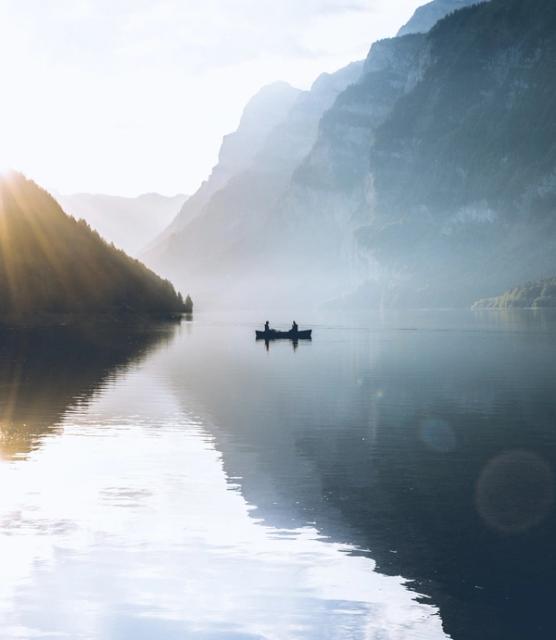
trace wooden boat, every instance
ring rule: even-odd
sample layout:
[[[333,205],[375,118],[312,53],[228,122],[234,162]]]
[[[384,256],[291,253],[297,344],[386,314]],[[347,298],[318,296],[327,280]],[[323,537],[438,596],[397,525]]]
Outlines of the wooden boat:
[[[268,341],[282,339],[287,339],[295,341],[300,340],[312,340],[312,330],[295,331],[284,331],[270,330],[268,331],[256,331],[256,336],[257,340],[263,340]]]

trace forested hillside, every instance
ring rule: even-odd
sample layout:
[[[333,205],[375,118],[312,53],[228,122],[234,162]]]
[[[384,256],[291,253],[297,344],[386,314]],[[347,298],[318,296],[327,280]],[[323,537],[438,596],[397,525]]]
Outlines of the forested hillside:
[[[170,283],[161,279],[142,264],[106,242],[83,221],[77,221],[65,213],[51,196],[31,181],[16,173],[9,173],[0,177],[0,318],[49,313],[160,314],[183,311],[183,300]]]

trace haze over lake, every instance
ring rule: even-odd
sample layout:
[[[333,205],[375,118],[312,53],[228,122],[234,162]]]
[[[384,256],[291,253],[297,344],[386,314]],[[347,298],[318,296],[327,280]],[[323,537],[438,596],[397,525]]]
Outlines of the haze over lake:
[[[4,638],[208,639],[301,638],[441,639],[551,637],[554,630],[550,601],[554,564],[554,510],[556,319],[548,312],[423,312],[313,318],[314,341],[300,344],[255,342],[253,330],[262,319],[200,316],[194,322],[131,330],[127,327],[4,331],[0,340],[1,479],[4,489],[0,515],[0,635]]]

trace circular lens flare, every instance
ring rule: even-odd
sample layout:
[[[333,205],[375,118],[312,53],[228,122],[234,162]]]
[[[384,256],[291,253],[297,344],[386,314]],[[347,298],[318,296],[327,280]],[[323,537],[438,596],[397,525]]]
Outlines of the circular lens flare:
[[[555,492],[554,475],[549,465],[536,453],[518,450],[504,452],[489,461],[483,470],[478,480],[476,496],[478,512],[486,523],[492,528],[506,534],[516,534],[525,532],[542,523],[549,514],[554,504]]]

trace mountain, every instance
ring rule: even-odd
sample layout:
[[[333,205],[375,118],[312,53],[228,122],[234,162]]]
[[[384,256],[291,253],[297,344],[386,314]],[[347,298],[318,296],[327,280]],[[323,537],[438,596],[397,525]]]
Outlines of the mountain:
[[[556,202],[556,89],[551,72],[556,61],[556,7],[548,0],[491,0],[451,12],[455,5],[438,0],[432,6],[444,16],[428,33],[413,33],[375,43],[363,65],[351,69],[323,101],[318,96],[318,84],[300,97],[283,122],[269,136],[250,167],[233,178],[208,201],[200,215],[145,259],[167,276],[181,281],[187,273],[206,300],[253,307],[317,305],[334,299],[344,306],[380,307],[469,306],[476,300],[493,296],[519,282],[540,280],[555,272],[556,231],[553,213]],[[314,108],[304,111],[310,98]]]
[[[473,305],[473,309],[525,309],[556,308],[556,278],[549,278],[540,281],[528,283],[520,287],[517,287],[499,296],[480,300]]]
[[[233,271],[242,263],[242,256],[236,253],[247,242],[252,242],[256,252],[262,251],[266,218],[287,188],[294,170],[310,150],[316,138],[320,118],[344,89],[359,78],[363,63],[354,63],[333,74],[322,74],[308,91],[300,92],[287,114],[270,129],[257,147],[252,147],[255,152],[235,175],[226,172],[227,182],[218,177],[218,189],[214,188],[215,175],[221,176],[222,172],[219,166],[209,180],[186,204],[180,215],[161,239],[142,255],[146,263],[180,283],[186,276],[196,295],[223,301],[221,294],[226,289],[232,290]],[[221,153],[221,162],[230,141],[225,138]],[[251,108],[250,104],[242,123]]]
[[[104,238],[134,256],[165,229],[175,217],[187,199],[185,195],[181,194],[171,197],[167,197],[154,193],[145,194],[134,198],[123,197],[100,194],[79,193],[66,195],[57,195],[57,200],[66,212],[78,219],[83,219]]]
[[[184,302],[168,281],[164,281],[142,264],[106,242],[83,221],[77,221],[66,214],[52,197],[33,182],[14,172],[1,175],[0,183],[0,317],[7,320],[17,317],[35,317],[47,313],[63,313],[154,314],[183,311]]]
[[[196,218],[214,195],[228,183],[230,179],[239,174],[250,166],[272,129],[285,118],[299,96],[301,92],[286,83],[278,82],[264,87],[250,100],[244,110],[238,128],[235,132],[224,137],[219,154],[218,162],[211,174],[192,197],[187,200],[172,221],[150,245],[145,254],[146,256],[155,255],[165,251],[166,241],[181,230],[192,220]]]
[[[556,61],[556,6],[547,0],[493,0],[454,13],[436,26],[427,37],[418,60],[427,68],[417,85],[397,101],[387,120],[378,128],[369,151],[368,171],[372,179],[371,204],[365,211],[366,217],[357,231],[359,245],[383,270],[382,282],[391,290],[382,292],[389,304],[469,306],[477,298],[490,296],[517,281],[534,280],[554,272],[556,183],[556,88],[550,70]]]
[[[369,154],[377,131],[387,121],[396,103],[422,80],[425,62],[420,60],[426,36],[417,34],[377,42],[372,46],[364,65],[360,80],[340,94],[331,108],[322,116],[315,144],[294,172],[289,187],[272,218],[273,236],[281,238],[270,251],[275,265],[288,265],[292,273],[284,283],[284,292],[294,273],[303,274],[299,282],[299,297],[308,297],[316,302],[339,296],[347,289],[352,289],[377,267],[359,245],[357,237],[358,229],[367,222],[372,205],[373,178],[369,170]],[[286,237],[282,237],[281,229],[287,229]]]
[[[487,0],[434,0],[417,9],[408,23],[401,28],[397,35],[401,36],[418,33],[426,33],[432,29],[441,19],[453,12],[472,5],[477,4]]]
[[[380,307],[470,306],[477,299],[492,296],[516,282],[541,279],[555,272],[556,228],[553,214],[556,203],[556,87],[550,73],[556,60],[556,7],[546,0],[493,0],[463,9],[444,18],[427,34],[414,34],[379,42],[372,47],[360,81],[344,91],[321,120],[318,138],[310,153],[296,170],[281,205],[266,226],[266,237],[274,238],[264,257],[271,273],[281,265],[277,297],[292,296],[314,302],[338,298],[341,306]],[[241,248],[244,262],[256,248]]]

